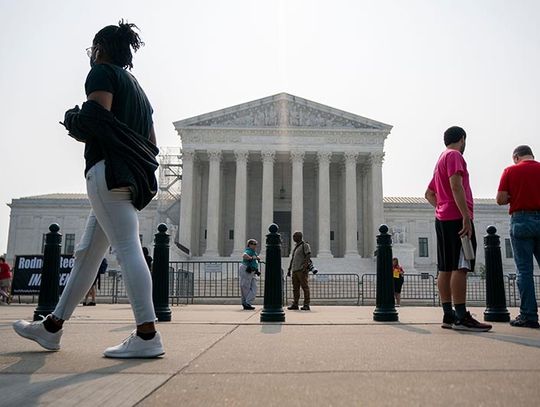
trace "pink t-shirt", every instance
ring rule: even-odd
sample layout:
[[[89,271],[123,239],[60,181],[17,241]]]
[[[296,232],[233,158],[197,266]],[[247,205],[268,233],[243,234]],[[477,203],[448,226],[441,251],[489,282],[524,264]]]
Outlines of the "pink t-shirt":
[[[442,221],[453,220],[457,220],[462,218],[461,212],[454,200],[450,184],[450,177],[455,174],[460,174],[462,178],[466,201],[471,219],[473,219],[473,198],[469,180],[469,175],[466,163],[462,155],[459,151],[452,149],[447,149],[440,156],[435,168],[433,177],[428,187],[431,190],[435,192],[437,200],[437,205],[435,210],[436,218]]]

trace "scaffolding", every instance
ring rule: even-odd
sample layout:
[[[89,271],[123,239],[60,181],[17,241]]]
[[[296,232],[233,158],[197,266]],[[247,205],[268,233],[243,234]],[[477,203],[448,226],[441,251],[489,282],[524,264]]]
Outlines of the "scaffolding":
[[[177,234],[179,225],[180,209],[181,180],[182,176],[181,147],[161,147],[158,159],[160,165],[158,181],[159,187],[157,204],[158,217],[159,221],[167,224],[173,242],[177,242],[178,238]]]

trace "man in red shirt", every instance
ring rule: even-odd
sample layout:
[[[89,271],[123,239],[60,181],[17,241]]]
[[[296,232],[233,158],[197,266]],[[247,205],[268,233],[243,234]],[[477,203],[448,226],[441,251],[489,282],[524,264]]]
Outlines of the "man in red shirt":
[[[501,177],[496,200],[499,205],[509,204],[509,213],[511,217],[510,233],[515,263],[517,270],[517,281],[521,299],[520,314],[509,324],[518,327],[540,328],[538,320],[538,308],[535,293],[533,274],[533,255],[540,266],[540,163],[534,160],[533,152],[529,146],[522,145],[515,148],[513,155],[513,165],[505,169]]]
[[[461,238],[466,236],[472,243],[472,253],[476,251],[476,241],[473,221],[473,199],[466,162],[463,157],[466,141],[466,132],[461,127],[453,126],[446,130],[444,134],[444,142],[447,148],[440,156],[436,165],[433,177],[424,195],[431,205],[435,207],[437,244],[438,277],[437,281],[443,312],[442,328],[466,331],[481,332],[489,331],[493,326],[475,320],[466,309],[466,285],[467,273],[474,270],[474,256],[470,257],[465,255]],[[453,300],[455,311],[452,306]]]
[[[0,295],[2,298],[2,302],[6,304],[10,304],[10,293],[11,279],[12,275],[11,273],[9,264],[6,262],[4,257],[0,257]]]

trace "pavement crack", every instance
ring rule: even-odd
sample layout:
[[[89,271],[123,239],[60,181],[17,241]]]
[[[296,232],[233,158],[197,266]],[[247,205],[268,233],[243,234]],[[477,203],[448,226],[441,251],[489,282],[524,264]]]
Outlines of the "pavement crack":
[[[150,392],[144,397],[135,404],[135,407],[141,403],[164,386],[175,377],[181,374],[186,370],[197,360],[207,353],[212,349],[220,342],[230,335],[239,328],[240,325],[237,325],[217,339],[209,346],[187,363],[175,373],[170,375],[170,377]]]

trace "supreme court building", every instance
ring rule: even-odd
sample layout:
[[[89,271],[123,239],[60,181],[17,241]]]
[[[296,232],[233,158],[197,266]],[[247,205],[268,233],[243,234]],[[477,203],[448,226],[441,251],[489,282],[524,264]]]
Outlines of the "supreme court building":
[[[159,222],[166,222],[171,236],[171,260],[239,260],[248,238],[257,238],[263,256],[268,225],[274,222],[281,228],[283,258],[290,255],[292,231],[300,230],[311,245],[316,266],[324,272],[375,272],[374,253],[379,224],[386,223],[389,227],[393,242],[393,253],[408,272],[416,270],[435,273],[437,260],[434,210],[423,197],[383,197],[382,171],[384,142],[392,126],[283,93],[173,123],[181,141],[181,153],[165,154],[160,155],[160,193],[139,215],[141,244],[150,248]],[[59,223],[63,237],[62,253],[73,253],[84,229],[90,206],[85,194],[50,194],[12,199],[7,254],[8,263],[18,255],[42,253],[45,233],[52,222]],[[495,225],[500,236],[505,272],[514,272],[507,208],[496,205],[495,199],[475,199],[475,226],[478,238],[477,265],[485,262],[481,242],[488,225]],[[117,267],[114,257],[110,252],[108,258],[111,269]],[[173,194],[168,193],[170,185],[182,186]],[[284,258],[282,265],[287,268],[288,261]]]
[[[289,94],[283,93],[173,123],[182,143],[182,187],[179,232],[179,243],[189,250],[190,256],[208,258],[238,256],[244,250],[247,239],[254,238],[263,242],[269,225],[274,222],[279,225],[283,243],[282,250],[285,257],[291,251],[291,234],[295,231],[302,231],[312,247],[313,255],[319,258],[346,257],[372,257],[374,249],[374,236],[383,220],[382,166],[384,142],[392,126],[316,103]]]

